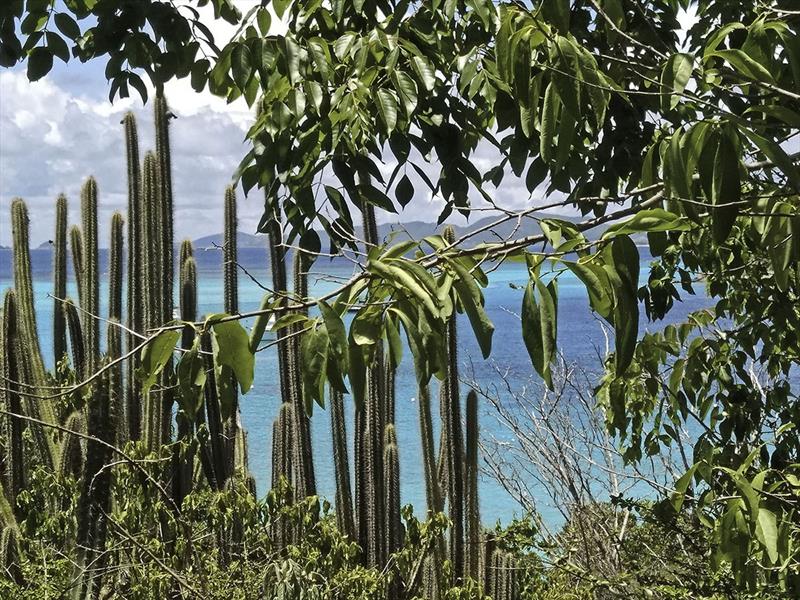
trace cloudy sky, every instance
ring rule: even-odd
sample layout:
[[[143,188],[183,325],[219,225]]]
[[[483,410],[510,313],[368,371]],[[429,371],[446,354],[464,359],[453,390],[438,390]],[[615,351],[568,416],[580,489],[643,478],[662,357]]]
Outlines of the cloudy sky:
[[[109,86],[104,75],[105,62],[101,59],[87,64],[74,60],[65,65],[57,60],[53,71],[40,82],[28,83],[24,66],[0,70],[0,245],[10,245],[9,205],[13,196],[26,199],[31,215],[31,241],[34,246],[53,237],[54,200],[59,193],[65,193],[70,201],[70,222],[78,222],[79,188],[88,175],[96,176],[100,194],[101,241],[107,237],[107,225],[114,210],[125,210],[127,191],[121,117],[130,109],[138,115],[141,151],[154,147],[150,106],[143,107],[139,99],[107,101]],[[251,122],[251,112],[242,100],[230,105],[207,92],[196,94],[187,81],[173,82],[166,89],[168,102],[179,119],[172,121],[173,173],[176,204],[176,236],[195,238],[220,231],[223,192],[240,160],[248,150],[243,137]],[[443,206],[417,178],[416,196],[401,214],[399,219],[435,221]],[[240,230],[254,233],[263,207],[256,193],[246,199],[240,194]],[[505,207],[524,207],[531,199],[522,181],[508,181],[501,190]],[[207,20],[220,47],[229,39],[235,29],[220,21]],[[480,170],[488,169],[498,158],[490,152],[480,149],[474,160]],[[244,14],[256,0],[237,0]],[[273,18],[273,28],[281,28],[278,18]],[[390,174],[394,165],[387,164],[384,171]]]

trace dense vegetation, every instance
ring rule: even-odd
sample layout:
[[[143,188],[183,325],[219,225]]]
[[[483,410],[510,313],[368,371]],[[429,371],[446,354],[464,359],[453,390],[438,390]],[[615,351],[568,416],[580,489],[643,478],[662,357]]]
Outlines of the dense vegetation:
[[[13,202],[15,285],[3,308],[3,556],[15,586],[51,581],[47,565],[56,565],[77,598],[119,588],[143,596],[227,593],[224,571],[269,595],[324,597],[377,594],[398,597],[561,595],[797,595],[800,585],[797,363],[800,352],[800,178],[796,138],[800,124],[800,14],[789,0],[741,3],[712,0],[549,0],[528,4],[485,0],[264,2],[242,18],[229,0],[125,3],[111,0],[16,0],[0,7],[0,58],[6,66],[26,59],[29,79],[45,76],[55,58],[106,59],[111,97],[143,89],[142,75],[159,89],[175,76],[231,100],[241,97],[258,112],[248,136],[252,146],[235,174],[246,192],[261,188],[266,208],[258,230],[269,237],[273,282],[249,335],[238,322],[234,236],[225,243],[227,292],[222,314],[196,315],[196,279],[188,245],[174,264],[167,112],[163,97],[156,98],[157,148],[139,164],[134,122],[128,117],[128,311],[121,311],[122,217],[115,217],[108,348],[99,345],[96,184],[90,179],[83,191],[81,228],[67,232],[62,199],[56,242],[56,373],[46,373],[36,334],[24,202]],[[594,396],[628,464],[640,464],[674,447],[682,454],[682,471],[653,505],[622,497],[575,518],[550,544],[565,543],[589,523],[641,512],[618,582],[594,578],[589,557],[548,568],[535,566],[549,555],[524,523],[490,535],[480,530],[475,488],[477,428],[474,394],[461,407],[454,315],[465,312],[484,356],[490,356],[494,329],[482,305],[490,265],[508,260],[526,261],[531,278],[521,302],[521,339],[545,385],[554,386],[559,276],[569,270],[586,285],[591,309],[612,327],[615,340]],[[238,396],[253,384],[253,359],[271,315],[277,316],[282,402],[275,426],[274,492],[262,506],[249,495],[245,438],[237,419]],[[531,219],[542,233],[473,246],[450,233],[397,244],[376,239],[376,211],[395,212],[413,198],[418,187],[443,199],[442,223],[454,210],[468,216],[478,208],[496,211],[496,226]],[[417,375],[430,522],[418,523],[399,509],[392,378],[400,359],[404,333]],[[317,513],[308,416],[327,397],[337,434],[335,518]],[[304,274],[321,250],[316,226],[327,231],[333,252],[362,265],[354,277],[325,298],[309,298]],[[639,336],[640,313],[657,322],[701,282],[714,305],[660,331]],[[493,192],[512,177],[554,199],[510,211]],[[219,49],[193,7],[211,4],[216,16],[241,25],[234,39]],[[340,420],[346,396],[358,409],[351,480]],[[63,294],[68,234],[80,285],[77,305]],[[429,385],[439,380],[443,434],[437,448],[432,434]],[[646,234],[652,261],[643,286],[634,235]],[[541,216],[543,208],[569,207],[585,217],[577,224]],[[663,533],[692,542],[684,572]],[[172,277],[180,271],[181,319],[172,322]],[[698,16],[682,40],[677,16],[690,7]],[[474,159],[478,148],[491,148],[496,160],[482,171]],[[294,246],[295,284],[289,289],[286,262],[288,246]],[[235,226],[233,191],[225,201],[227,230]],[[661,542],[651,554],[659,567],[639,562],[653,539]],[[358,310],[347,328],[341,317],[349,307]],[[288,26],[281,35],[270,24],[277,16]],[[377,165],[397,165],[386,180]],[[700,431],[687,449],[685,430]],[[598,238],[589,231],[610,224]]]

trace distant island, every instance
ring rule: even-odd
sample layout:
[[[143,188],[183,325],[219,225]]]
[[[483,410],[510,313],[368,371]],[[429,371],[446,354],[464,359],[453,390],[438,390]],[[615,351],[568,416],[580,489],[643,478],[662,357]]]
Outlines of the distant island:
[[[478,232],[466,242],[469,246],[500,241],[512,237],[517,238],[542,233],[535,219],[545,218],[556,219],[571,222],[578,222],[577,217],[539,213],[533,213],[519,223],[513,219],[484,231],[479,231],[497,220],[497,217],[486,217],[465,226],[454,226],[457,238],[473,232]],[[386,241],[393,233],[395,242],[411,239],[419,240],[442,231],[443,226],[431,222],[412,221],[404,223],[386,223],[378,225],[378,237]],[[238,248],[266,248],[266,236],[262,234],[250,234],[239,231],[237,237]],[[206,249],[221,248],[223,243],[223,233],[218,233],[195,239],[192,243],[196,249]],[[321,240],[323,251],[329,247],[329,240],[325,232],[318,230]],[[361,227],[356,227],[355,236],[361,237]]]

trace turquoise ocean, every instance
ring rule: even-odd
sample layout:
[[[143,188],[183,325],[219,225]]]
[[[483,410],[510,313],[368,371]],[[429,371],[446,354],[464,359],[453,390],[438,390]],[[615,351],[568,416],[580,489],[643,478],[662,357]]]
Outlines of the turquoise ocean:
[[[528,272],[523,263],[505,263],[491,272],[485,294],[487,312],[495,327],[492,355],[487,361],[483,359],[466,318],[459,317],[459,360],[462,377],[480,382],[484,387],[497,383],[496,389],[502,402],[505,384],[498,380],[497,370],[504,372],[512,390],[538,383],[523,343],[518,315]],[[256,478],[258,493],[263,495],[269,487],[272,424],[280,404],[277,358],[273,348],[257,353],[255,380],[252,390],[241,398],[242,422],[248,433],[250,467]],[[559,276],[558,343],[565,360],[579,364],[588,371],[598,372],[601,367],[597,352],[606,346],[599,320],[590,312],[585,287],[568,272]],[[413,504],[416,514],[424,515],[425,495],[419,436],[417,394],[411,355],[406,350],[397,379],[397,428],[401,465],[401,494],[403,504]],[[54,301],[48,295],[52,290],[52,257],[50,248],[32,250],[32,265],[40,342],[48,364],[52,365],[52,320]],[[197,250],[199,314],[219,313],[223,303],[222,252],[218,249]],[[329,412],[315,405],[312,421],[315,467],[319,494],[332,501],[335,496]],[[239,261],[252,278],[240,271],[239,284],[240,312],[257,310],[264,292],[255,281],[269,285],[270,277],[266,249],[242,248],[239,252]],[[481,519],[487,524],[500,520],[506,522],[520,514],[520,506],[494,481],[484,474],[480,482]],[[310,273],[309,286],[312,295],[319,295],[335,288],[338,280],[350,278],[354,265],[346,260],[318,259]],[[640,335],[647,330],[655,331],[686,316],[688,312],[709,306],[711,301],[700,292],[697,296],[684,294],[666,321],[650,323],[641,314]],[[501,438],[510,435],[495,422],[488,404],[479,407],[482,434]],[[13,284],[10,249],[0,249],[0,293]],[[101,277],[102,314],[107,314],[107,252],[101,250]],[[554,525],[559,519],[557,511],[548,506],[543,492],[540,510],[543,518]],[[648,256],[642,248],[642,277],[646,277]],[[70,273],[68,294],[77,298],[74,280]],[[351,402],[348,412],[352,462],[352,407]],[[433,402],[434,415],[438,414],[438,402]],[[244,321],[248,330],[253,322]],[[462,385],[462,398],[467,388]]]

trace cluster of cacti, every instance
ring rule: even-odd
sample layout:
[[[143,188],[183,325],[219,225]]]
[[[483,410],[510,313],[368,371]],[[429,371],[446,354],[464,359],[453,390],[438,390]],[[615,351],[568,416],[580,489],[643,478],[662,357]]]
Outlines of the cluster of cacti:
[[[140,168],[137,126],[132,114],[124,118],[128,179],[128,215],[112,215],[109,252],[109,295],[105,352],[101,347],[97,183],[90,177],[81,192],[81,226],[67,227],[67,198],[58,197],[53,261],[55,309],[52,356],[80,381],[91,378],[91,384],[79,388],[83,399],[76,410],[60,415],[43,392],[48,382],[63,376],[46,374],[37,335],[29,250],[27,209],[21,199],[13,202],[14,288],[5,294],[0,338],[1,400],[4,411],[0,464],[3,496],[0,500],[0,556],[15,556],[17,495],[25,488],[27,467],[41,463],[80,481],[75,540],[75,598],[95,598],[100,594],[104,572],[107,515],[111,512],[112,450],[132,441],[145,451],[160,453],[170,443],[171,460],[165,485],[176,511],[200,480],[214,491],[226,490],[238,472],[248,480],[246,436],[240,422],[236,382],[231,371],[214,364],[212,332],[192,326],[198,322],[197,267],[191,242],[182,242],[178,256],[179,319],[184,322],[179,349],[184,352],[200,350],[207,378],[199,408],[190,414],[179,407],[174,362],[169,358],[154,387],[145,393],[138,376],[141,341],[173,319],[173,226],[168,124],[170,114],[162,97],[156,101],[156,153],[147,152]],[[430,513],[448,512],[449,535],[436,538],[420,570],[425,597],[437,598],[469,576],[498,600],[514,597],[514,556],[495,547],[492,537],[482,534],[478,501],[478,401],[474,390],[466,396],[466,431],[462,423],[457,362],[456,313],[446,322],[447,368],[440,390],[441,439],[437,449],[428,387],[419,389],[419,420],[427,504]],[[378,343],[368,368],[363,406],[355,413],[353,471],[351,476],[343,393],[330,389],[330,405],[336,487],[336,517],[339,529],[360,544],[364,565],[383,569],[403,546],[405,533],[401,515],[399,449],[395,424],[395,366]],[[272,487],[283,488],[290,503],[316,494],[308,398],[301,379],[302,324],[294,322],[276,333],[281,402],[272,430]],[[266,225],[276,314],[282,315],[289,303],[302,306],[291,309],[306,313],[311,255],[294,250],[294,286],[289,291],[281,214],[275,209]],[[224,199],[223,279],[225,313],[238,314],[237,214],[235,189],[227,188]],[[230,531],[216,531],[223,563],[243,535],[235,516]],[[296,542],[298,533],[280,519],[272,525],[273,543],[278,550]],[[365,245],[378,245],[374,207],[362,204]],[[79,302],[67,298],[67,249],[70,246]],[[389,599],[405,598],[407,584],[396,577],[389,583]],[[447,228],[444,240],[452,243],[453,231]]]
[[[25,202],[16,198],[12,203],[14,287],[5,293],[0,336],[0,402],[3,412],[0,451],[2,495],[2,558],[13,557],[17,538],[18,496],[25,488],[28,470],[40,464],[81,482],[76,512],[74,598],[96,598],[100,593],[104,571],[107,516],[111,510],[112,451],[130,441],[140,441],[153,452],[172,442],[173,417],[178,424],[177,438],[187,443],[176,444],[170,485],[177,508],[192,488],[194,455],[191,437],[202,423],[208,428],[206,461],[201,449],[199,460],[211,486],[221,490],[237,464],[246,472],[245,439],[235,412],[226,431],[218,404],[206,397],[205,410],[191,420],[173,407],[174,372],[170,361],[153,390],[144,395],[136,371],[140,364],[139,346],[150,332],[172,320],[173,300],[172,187],[170,177],[168,110],[163,99],[156,101],[157,153],[146,153],[141,173],[135,118],[129,114],[123,121],[127,147],[128,173],[127,266],[125,247],[125,219],[117,212],[111,218],[108,272],[109,290],[108,315],[100,315],[100,254],[98,236],[98,193],[96,181],[90,177],[81,190],[81,225],[67,229],[67,198],[57,197],[53,263],[53,358],[75,374],[47,374],[38,339],[28,236],[29,218]],[[190,244],[183,244],[180,255],[180,318],[191,323],[198,319],[196,269]],[[235,195],[226,193],[226,265],[235,265],[231,276],[226,272],[226,310],[236,312],[236,232]],[[78,304],[67,297],[67,256],[68,240],[78,295]],[[69,395],[77,394],[83,399],[67,413],[53,392],[60,383]],[[192,345],[195,331],[188,325],[183,335],[184,350]],[[106,350],[101,349],[100,321],[107,321]],[[206,386],[206,394],[215,394],[214,384]],[[208,351],[210,340],[207,333],[202,341]]]

